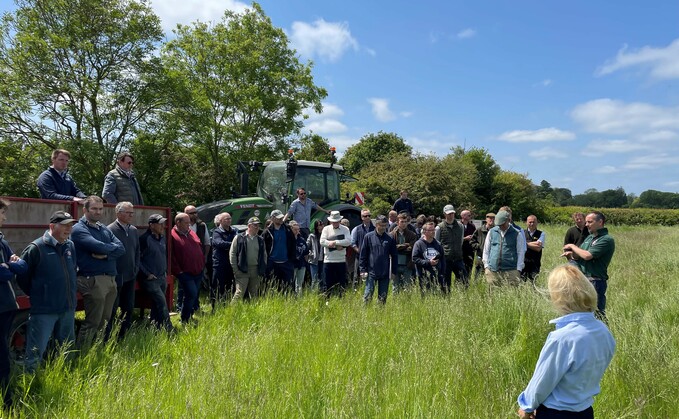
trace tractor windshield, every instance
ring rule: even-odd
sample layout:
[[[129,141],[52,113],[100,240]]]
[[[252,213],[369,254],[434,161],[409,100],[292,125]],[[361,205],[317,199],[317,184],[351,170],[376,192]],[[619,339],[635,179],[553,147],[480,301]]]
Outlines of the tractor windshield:
[[[272,162],[265,167],[260,177],[258,184],[258,195],[273,203],[277,209],[281,205],[281,196],[287,192],[286,176],[285,171],[285,162]]]
[[[304,188],[310,198],[321,205],[328,202],[339,200],[339,178],[336,170],[316,167],[308,167],[298,166],[292,190],[293,200],[295,197],[295,190],[300,187]]]

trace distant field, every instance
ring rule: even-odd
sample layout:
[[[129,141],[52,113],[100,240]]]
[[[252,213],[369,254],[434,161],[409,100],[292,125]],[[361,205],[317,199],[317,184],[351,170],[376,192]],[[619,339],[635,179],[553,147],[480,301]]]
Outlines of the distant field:
[[[20,406],[13,414],[20,417],[89,418],[146,417],[278,417],[447,417],[500,418],[515,417],[516,399],[529,379],[547,333],[552,330],[547,320],[556,317],[546,297],[529,286],[497,289],[489,293],[484,283],[474,283],[468,291],[454,290],[448,299],[433,295],[422,299],[417,291],[394,296],[390,294],[386,306],[363,306],[359,295],[350,292],[343,300],[325,301],[311,294],[301,299],[270,297],[251,304],[223,308],[201,316],[199,323],[171,337],[139,329],[120,344],[97,348],[72,363],[56,357],[35,377],[17,376],[17,393],[24,396]],[[605,376],[594,406],[598,418],[679,418],[679,297],[678,228],[612,227],[617,247],[610,271],[608,316],[618,350]],[[543,272],[562,262],[558,257],[566,226],[547,226],[547,245],[543,259]]]

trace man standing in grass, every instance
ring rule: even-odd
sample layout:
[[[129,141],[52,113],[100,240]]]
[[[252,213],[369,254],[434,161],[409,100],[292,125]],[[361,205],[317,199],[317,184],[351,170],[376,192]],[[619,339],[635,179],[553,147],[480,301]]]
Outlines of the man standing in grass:
[[[545,244],[545,233],[537,229],[538,223],[537,217],[534,215],[529,215],[526,220],[527,226],[523,233],[524,233],[527,247],[524,260],[524,268],[521,273],[522,279],[527,282],[528,280],[534,283],[536,276],[540,273],[541,265],[542,250]]]
[[[615,243],[613,237],[608,234],[608,229],[604,227],[606,219],[603,213],[597,211],[593,211],[586,216],[585,221],[589,234],[580,247],[573,244],[566,244],[563,249],[563,256],[575,261],[580,269],[587,277],[597,291],[598,300],[597,305],[597,316],[605,320],[606,295],[608,276],[607,270],[615,250]]]
[[[584,241],[589,234],[589,232],[585,225],[585,214],[579,212],[575,212],[572,216],[575,225],[567,230],[564,240],[564,245],[570,244],[574,244],[579,247]]]
[[[339,211],[332,211],[328,219],[331,224],[323,228],[321,235],[320,244],[325,248],[324,263],[324,270],[326,281],[327,293],[337,293],[342,296],[347,286],[346,251],[346,247],[351,246],[350,232],[348,228],[340,224],[342,217]]]
[[[376,229],[365,236],[359,259],[360,272],[362,277],[367,277],[364,298],[364,303],[371,302],[374,291],[376,280],[378,284],[378,301],[383,304],[386,302],[390,277],[395,278],[398,273],[398,254],[395,240],[386,232],[388,220],[383,214],[377,217],[375,224]]]
[[[456,281],[461,282],[463,285],[468,286],[468,275],[463,260],[464,226],[455,220],[455,216],[456,212],[453,205],[446,205],[443,210],[445,218],[436,228],[435,236],[436,240],[440,242],[444,250],[446,270],[443,282],[439,284],[443,293],[448,293],[450,289],[452,275],[455,275]]]
[[[84,215],[72,228],[71,239],[75,245],[78,266],[77,289],[82,294],[85,308],[85,320],[79,332],[77,342],[79,346],[90,343],[97,331],[103,331],[111,315],[117,293],[116,279],[117,271],[116,260],[125,253],[125,247],[106,225],[100,222],[103,212],[103,200],[96,196],[90,196],[84,200]]]
[[[51,338],[60,345],[68,345],[74,341],[74,318],[76,307],[76,254],[74,245],[69,238],[73,225],[76,221],[68,212],[57,211],[50,218],[49,230],[26,247],[21,256],[26,262],[29,270],[18,278],[20,286],[31,297],[31,304],[27,338],[25,367],[28,372],[34,372],[43,356]]]
[[[258,234],[260,227],[260,220],[256,217],[251,217],[248,221],[246,232],[238,234],[232,242],[230,250],[230,262],[234,271],[235,291],[231,302],[241,301],[247,293],[252,298],[256,298],[259,293],[261,278],[266,274],[267,258],[264,240]]]
[[[484,245],[483,260],[485,270],[486,280],[490,285],[501,285],[504,283],[511,285],[518,285],[520,281],[520,272],[524,266],[524,261],[525,251],[523,247],[522,233],[510,225],[510,214],[506,211],[502,210],[497,213],[495,220],[495,226],[489,232]]]
[[[393,283],[393,292],[397,293],[411,285],[412,281],[412,271],[413,267],[412,258],[412,250],[415,243],[418,239],[418,235],[408,228],[408,220],[409,216],[405,213],[398,214],[398,228],[392,231],[391,235],[396,242],[398,257],[398,271]]]
[[[171,231],[170,237],[172,248],[172,274],[178,278],[180,285],[183,289],[182,301],[180,301],[182,306],[181,315],[181,320],[184,324],[189,321],[196,310],[199,306],[198,302],[199,290],[203,276],[205,264],[205,258],[203,252],[203,246],[195,232],[190,229],[190,216],[185,213],[178,213],[175,217],[175,226]]]
[[[422,228],[422,237],[414,245],[412,253],[412,260],[416,267],[416,271],[422,293],[431,289],[433,284],[439,284],[443,281],[446,270],[444,250],[440,243],[435,238],[435,226],[434,222],[426,222]]]

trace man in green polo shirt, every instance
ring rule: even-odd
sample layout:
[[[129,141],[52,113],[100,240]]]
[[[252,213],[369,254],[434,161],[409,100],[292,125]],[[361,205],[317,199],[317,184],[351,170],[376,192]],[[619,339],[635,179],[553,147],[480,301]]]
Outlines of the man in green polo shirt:
[[[585,224],[590,234],[585,240],[580,247],[573,244],[566,244],[563,248],[563,256],[575,261],[582,272],[586,275],[597,291],[598,300],[597,307],[597,316],[605,319],[606,293],[608,276],[607,270],[615,250],[615,244],[614,240],[608,233],[608,229],[604,227],[606,219],[602,213],[597,211],[593,211],[586,216]]]

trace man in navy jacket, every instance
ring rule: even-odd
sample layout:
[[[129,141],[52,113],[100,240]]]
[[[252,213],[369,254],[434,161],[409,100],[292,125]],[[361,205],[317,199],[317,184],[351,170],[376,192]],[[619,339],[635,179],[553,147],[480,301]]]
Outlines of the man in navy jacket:
[[[68,166],[70,159],[70,154],[67,150],[57,149],[52,152],[51,159],[52,165],[39,176],[37,181],[37,185],[40,192],[41,198],[46,199],[74,201],[80,202],[86,198],[86,195],[77,187],[75,182],[72,177],[68,174]]]
[[[17,276],[21,288],[31,297],[31,303],[27,337],[25,367],[28,372],[34,372],[43,356],[51,336],[60,345],[68,345],[74,342],[74,318],[76,307],[76,258],[75,247],[69,236],[76,221],[68,212],[57,211],[50,218],[49,230],[25,248],[22,255],[28,266],[26,274]]]
[[[367,277],[364,298],[364,302],[368,303],[372,300],[376,280],[378,283],[378,301],[382,303],[386,303],[390,277],[395,277],[398,273],[398,254],[395,240],[386,232],[388,221],[385,216],[381,215],[377,217],[375,224],[375,230],[370,232],[365,235],[361,248],[359,263],[361,276]]]

